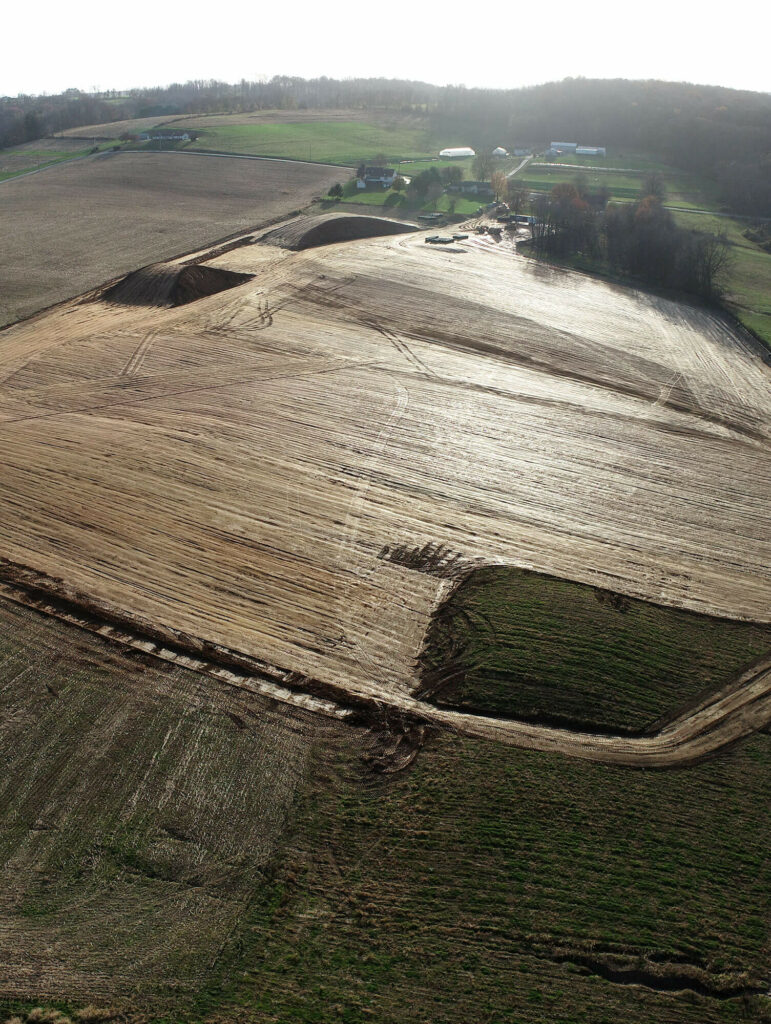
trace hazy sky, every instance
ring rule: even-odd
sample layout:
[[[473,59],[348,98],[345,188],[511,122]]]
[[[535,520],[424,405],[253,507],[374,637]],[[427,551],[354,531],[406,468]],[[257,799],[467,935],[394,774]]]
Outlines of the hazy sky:
[[[765,0],[737,0],[720,4],[657,0],[629,5],[603,0],[548,0],[544,3],[490,2],[464,6],[458,14],[449,2],[342,3],[270,0],[189,2],[134,0],[118,4],[81,0],[36,3],[8,0],[0,17],[4,45],[0,71],[0,94],[56,92],[72,86],[87,90],[163,84],[195,78],[235,81],[279,74],[340,77],[377,76],[495,87],[513,87],[576,76],[594,77],[654,78],[771,91],[771,62],[768,57],[769,15]]]

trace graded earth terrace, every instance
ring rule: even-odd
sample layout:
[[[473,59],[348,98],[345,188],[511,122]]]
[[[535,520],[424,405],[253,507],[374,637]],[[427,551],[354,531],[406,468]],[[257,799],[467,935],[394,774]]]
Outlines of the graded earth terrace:
[[[303,248],[341,235],[341,219],[330,217],[267,233],[292,237],[293,252],[251,239],[219,256],[204,252],[97,295],[5,331],[0,358],[5,474],[0,503],[0,551],[10,562],[34,569],[107,611],[234,651],[355,698],[380,700],[414,710],[419,656],[432,614],[448,593],[448,581],[381,557],[385,545],[442,545],[466,564],[516,564],[624,594],[722,616],[765,621],[768,613],[767,446],[768,373],[752,344],[711,313],[534,265],[489,240],[468,240],[462,252],[433,252],[420,232]],[[188,272],[228,271],[235,286],[175,308],[157,305],[157,282]]]
[[[440,251],[410,224],[336,215],[297,218],[173,260],[156,261],[0,333],[0,703],[5,772],[0,785],[0,997],[13,1013],[36,1001],[116,1007],[103,1020],[326,1020],[334,1004],[354,1022],[411,1020],[419,1000],[427,1022],[472,1020],[483,998],[489,1018],[540,1024],[555,1005],[565,1018],[721,1024],[760,1007],[767,989],[765,837],[771,714],[768,370],[754,342],[713,313],[528,262],[505,241],[474,235]]]

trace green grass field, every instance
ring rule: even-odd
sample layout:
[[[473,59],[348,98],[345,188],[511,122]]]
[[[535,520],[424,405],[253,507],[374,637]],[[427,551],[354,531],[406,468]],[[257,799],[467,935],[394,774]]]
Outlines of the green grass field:
[[[91,153],[93,147],[89,146],[76,151],[69,150],[58,152],[54,150],[24,150],[24,156],[30,160],[25,166],[8,171],[0,170],[0,181],[9,179],[24,174],[60,163],[86,156]],[[96,145],[99,152],[111,147],[116,144],[112,142],[107,143],[103,142]],[[13,153],[13,150],[0,151],[0,166],[4,154]]]
[[[626,153],[612,151],[608,155],[597,157],[578,156],[570,153],[562,154],[553,163],[592,167],[604,167],[630,169],[642,171],[659,171],[666,175],[675,175],[681,172],[651,155],[633,152]],[[546,159],[542,157],[535,157],[536,162],[541,162]]]
[[[423,659],[425,681],[436,686],[449,676],[451,683],[435,691],[436,702],[486,713],[584,727],[628,731],[640,730],[706,690],[717,690],[771,646],[771,627],[718,619],[635,600],[618,599],[588,586],[509,567],[480,569],[460,585],[431,626]]]
[[[716,233],[724,232],[731,246],[732,264],[725,283],[727,306],[742,323],[771,349],[771,253],[765,252],[760,246],[744,237],[749,222],[725,217],[709,216],[677,212],[675,216],[677,223],[685,227]]]
[[[403,211],[405,215],[415,214],[421,212],[441,212],[454,213],[464,216],[473,216],[479,208],[481,200],[475,197],[471,199],[458,196],[442,195],[435,199],[422,202],[410,200],[405,193],[396,193],[392,189],[381,192],[353,191],[344,196],[343,202],[370,207],[377,207]]]
[[[578,960],[687,972],[707,984],[767,984],[766,923],[771,877],[766,851],[766,808],[771,797],[771,737],[758,736],[715,763],[671,773],[633,772],[442,735],[427,745],[412,771],[378,781],[367,778],[358,760],[363,743],[341,734],[334,747],[319,748],[299,800],[294,832],[198,1000],[194,1021],[240,1020],[398,1024],[619,1024],[672,1024],[770,1020],[771,1004],[761,996],[727,999],[611,983]]]
[[[640,197],[644,179],[642,174],[603,172],[556,167],[551,170],[541,167],[527,166],[522,176],[514,179],[524,187],[535,192],[547,192],[560,183],[574,183],[578,175],[583,176],[592,191],[604,186],[609,190],[613,199],[633,201]],[[712,211],[718,209],[720,204],[715,187],[690,175],[680,174],[675,177],[664,179],[667,204],[685,206]]]
[[[359,122],[317,122],[277,124],[223,125],[201,130],[197,141],[190,143],[187,148],[279,157],[330,163],[354,167],[379,155],[384,156],[388,162],[430,155],[436,149],[428,129],[404,126],[398,122],[391,124],[370,124]]]

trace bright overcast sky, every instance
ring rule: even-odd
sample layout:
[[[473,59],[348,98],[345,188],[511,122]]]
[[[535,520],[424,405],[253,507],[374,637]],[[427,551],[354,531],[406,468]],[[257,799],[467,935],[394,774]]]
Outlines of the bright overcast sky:
[[[623,6],[609,0],[548,0],[542,5],[487,0],[477,8],[464,4],[457,15],[448,2],[417,0],[380,4],[266,0],[209,0],[207,4],[137,0],[114,4],[94,0],[42,1],[7,0],[0,21],[4,44],[0,72],[0,95],[62,91],[65,87],[114,89],[214,78],[232,82],[281,74],[304,76],[409,78],[441,84],[462,83],[469,86],[514,87],[578,76],[590,78],[652,78],[771,91],[771,62],[768,57],[769,18],[766,0],[735,0],[728,4],[659,0]]]

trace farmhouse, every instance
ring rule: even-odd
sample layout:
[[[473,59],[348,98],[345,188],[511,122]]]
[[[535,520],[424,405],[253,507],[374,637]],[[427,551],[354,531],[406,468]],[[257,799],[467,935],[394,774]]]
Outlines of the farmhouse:
[[[362,173],[357,179],[357,188],[362,189],[370,188],[379,186],[384,189],[390,188],[394,183],[396,176],[396,170],[392,168],[373,166],[365,166]]]
[[[452,147],[441,150],[439,156],[442,158],[449,158],[451,159],[473,157],[476,155],[475,151],[469,147]]]

